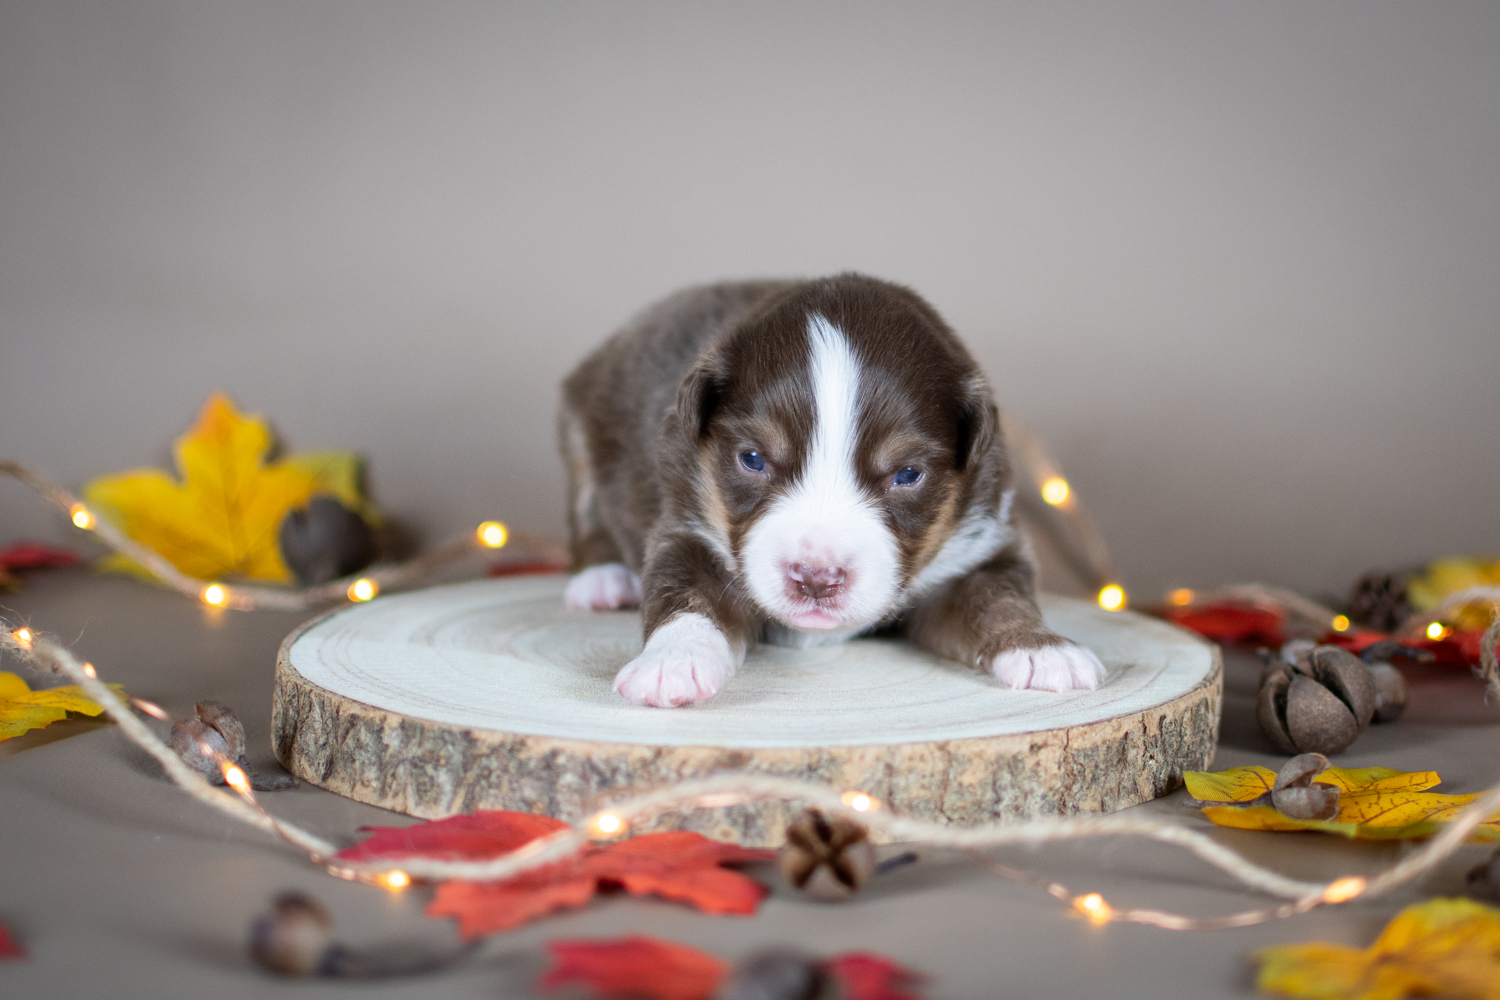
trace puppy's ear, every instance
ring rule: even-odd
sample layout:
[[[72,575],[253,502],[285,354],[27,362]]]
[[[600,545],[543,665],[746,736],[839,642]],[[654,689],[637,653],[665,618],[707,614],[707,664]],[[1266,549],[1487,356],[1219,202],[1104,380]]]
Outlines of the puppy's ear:
[[[982,376],[975,374],[967,380],[959,414],[955,455],[957,471],[964,471],[973,463],[978,462],[989,449],[998,431],[999,421],[998,411],[989,388]]]
[[[688,374],[679,389],[676,407],[683,429],[694,443],[700,443],[706,436],[713,416],[718,407],[722,392],[723,374],[712,363],[701,363]]]

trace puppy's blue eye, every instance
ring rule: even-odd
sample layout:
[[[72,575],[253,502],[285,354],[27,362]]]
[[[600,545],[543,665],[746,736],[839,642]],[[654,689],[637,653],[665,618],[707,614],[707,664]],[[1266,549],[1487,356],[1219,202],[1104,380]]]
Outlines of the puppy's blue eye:
[[[895,474],[892,481],[893,485],[900,486],[908,486],[913,485],[920,481],[923,475],[921,471],[913,467],[904,467]]]
[[[761,472],[765,471],[765,462],[763,456],[759,453],[755,451],[744,451],[739,454],[739,459],[742,465],[748,470],[754,472]]]

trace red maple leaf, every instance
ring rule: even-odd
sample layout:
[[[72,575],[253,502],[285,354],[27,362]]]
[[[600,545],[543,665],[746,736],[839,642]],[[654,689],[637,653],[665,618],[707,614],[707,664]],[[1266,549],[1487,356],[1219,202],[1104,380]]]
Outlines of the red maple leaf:
[[[23,959],[27,957],[25,951],[14,939],[5,925],[0,924],[0,959]]]
[[[549,991],[568,983],[580,981],[589,985],[600,996],[614,998],[646,998],[650,1000],[707,1000],[713,996],[729,972],[729,963],[694,948],[646,936],[634,935],[610,940],[569,940],[549,942],[546,947],[555,961],[539,982],[539,988]]]
[[[1480,663],[1483,630],[1458,630],[1438,639],[1430,639],[1424,636],[1416,638],[1399,638],[1400,642],[1407,647],[1424,650],[1432,654],[1431,663],[1436,665],[1457,666],[1468,666]],[[1375,631],[1354,630],[1349,632],[1325,634],[1320,641],[1341,646],[1358,655],[1375,642],[1395,637]]]
[[[747,849],[709,839],[690,831],[645,834],[606,845],[587,845],[579,855],[506,880],[492,882],[450,881],[439,884],[427,915],[456,917],[463,939],[510,929],[556,909],[585,905],[601,888],[620,887],[633,895],[653,895],[690,904],[709,913],[753,914],[767,890],[743,874],[722,868],[724,864],[775,859],[776,852]],[[473,814],[400,828],[371,826],[372,836],[358,846],[340,852],[338,858],[353,861],[392,861],[413,857],[476,860],[499,856],[567,825],[557,819],[520,812],[480,811]]]
[[[35,542],[19,542],[0,552],[0,569],[15,570],[75,566],[81,562],[80,557],[70,550],[49,546]]]
[[[415,856],[447,860],[483,860],[510,852],[542,836],[568,827],[567,823],[547,816],[518,812],[481,810],[474,813],[403,827],[368,826],[360,828],[373,834],[364,841],[335,855],[340,859],[357,862],[392,860]]]
[[[731,973],[729,963],[692,947],[634,934],[625,938],[553,941],[546,945],[555,962],[538,983],[544,991],[572,982],[584,982],[602,997],[644,1000],[710,1000]],[[913,973],[885,957],[870,953],[845,953],[818,965],[838,986],[838,995],[846,1000],[919,1000],[915,995],[902,991],[918,979]]]
[[[1183,607],[1169,607],[1160,612],[1167,621],[1219,642],[1256,642],[1278,647],[1284,640],[1285,613],[1277,610],[1236,601],[1223,601]]]
[[[918,977],[912,972],[882,956],[870,953],[845,953],[824,963],[823,968],[839,984],[841,997],[851,1000],[918,1000],[915,994],[905,993],[902,988],[915,984]]]

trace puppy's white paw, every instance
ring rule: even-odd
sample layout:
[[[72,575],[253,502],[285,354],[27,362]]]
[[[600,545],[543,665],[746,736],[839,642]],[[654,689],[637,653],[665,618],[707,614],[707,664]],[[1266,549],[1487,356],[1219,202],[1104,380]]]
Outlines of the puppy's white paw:
[[[991,666],[996,678],[1011,688],[1038,689],[1061,692],[1076,689],[1096,689],[1106,675],[1105,667],[1093,652],[1070,642],[1054,645],[1009,650],[996,655]]]
[[[641,598],[641,585],[638,576],[623,564],[611,563],[588,567],[569,581],[564,593],[565,603],[569,609],[579,610],[612,609],[637,606]]]
[[[671,707],[708,700],[715,695],[734,672],[743,656],[737,655],[722,632],[705,616],[698,614],[682,614],[660,627],[651,637],[642,653],[619,671],[614,684],[615,691],[635,704],[657,707]]]

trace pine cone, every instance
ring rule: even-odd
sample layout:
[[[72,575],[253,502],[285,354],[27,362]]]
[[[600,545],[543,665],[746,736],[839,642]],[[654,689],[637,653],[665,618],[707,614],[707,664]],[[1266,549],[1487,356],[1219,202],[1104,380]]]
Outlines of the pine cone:
[[[813,899],[831,902],[846,899],[860,888],[876,870],[876,855],[865,828],[853,820],[840,816],[826,816],[817,809],[808,808],[786,828],[787,843],[782,849],[781,868],[788,881]]]
[[[1353,622],[1381,632],[1395,633],[1411,614],[1405,577],[1393,574],[1372,572],[1361,576],[1354,586],[1348,600],[1348,616]]]

